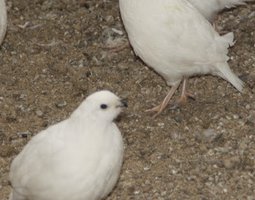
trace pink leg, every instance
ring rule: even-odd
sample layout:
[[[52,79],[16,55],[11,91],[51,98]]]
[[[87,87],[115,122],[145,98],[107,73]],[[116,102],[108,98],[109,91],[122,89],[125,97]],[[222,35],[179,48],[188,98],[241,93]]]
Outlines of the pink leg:
[[[185,78],[184,78],[182,90],[180,100],[179,98],[178,103],[182,105],[187,103],[187,99],[190,98],[194,99],[194,95],[193,95],[190,93],[186,91],[187,81],[189,79]]]
[[[171,99],[175,92],[178,88],[180,84],[180,82],[179,82],[173,86],[172,87],[165,98],[164,98],[163,102],[159,105],[151,109],[145,111],[148,112],[158,112],[152,117],[155,117],[161,113],[166,107]]]

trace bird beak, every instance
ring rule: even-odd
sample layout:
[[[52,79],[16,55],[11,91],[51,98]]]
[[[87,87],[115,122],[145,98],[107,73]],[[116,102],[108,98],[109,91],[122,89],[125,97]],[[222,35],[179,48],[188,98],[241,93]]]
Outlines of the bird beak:
[[[121,99],[120,102],[121,104],[118,106],[120,107],[124,108],[123,107],[127,108],[128,107],[127,100],[125,99]]]

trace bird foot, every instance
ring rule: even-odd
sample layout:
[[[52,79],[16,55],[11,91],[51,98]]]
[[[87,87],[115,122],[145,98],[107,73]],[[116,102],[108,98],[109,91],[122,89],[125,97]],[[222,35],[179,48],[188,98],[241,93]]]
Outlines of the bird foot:
[[[159,115],[162,111],[161,106],[162,108],[162,103],[150,109],[145,110],[145,112],[155,112],[157,113],[153,115],[153,119],[154,118]]]
[[[181,105],[185,105],[187,103],[188,99],[190,99],[195,100],[195,96],[192,94],[188,92],[185,92],[184,95],[183,95],[176,101]]]
[[[157,116],[166,108],[175,92],[177,89],[180,83],[181,82],[179,82],[175,84],[168,93],[160,105],[156,106],[151,109],[146,110],[146,112],[157,112],[154,116],[153,114],[153,118],[155,118]]]
[[[158,112],[160,109],[161,105],[162,104],[158,105],[150,109],[145,110],[145,112]]]

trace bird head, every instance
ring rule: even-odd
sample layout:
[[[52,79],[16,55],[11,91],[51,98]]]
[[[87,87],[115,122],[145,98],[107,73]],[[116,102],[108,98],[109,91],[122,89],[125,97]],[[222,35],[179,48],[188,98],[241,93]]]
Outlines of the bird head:
[[[82,115],[82,113],[85,113],[96,119],[98,119],[108,121],[112,121],[120,114],[121,110],[125,107],[127,107],[127,102],[121,99],[117,96],[111,92],[107,90],[103,90],[94,93],[87,97],[77,110],[78,112],[79,110],[79,115]]]

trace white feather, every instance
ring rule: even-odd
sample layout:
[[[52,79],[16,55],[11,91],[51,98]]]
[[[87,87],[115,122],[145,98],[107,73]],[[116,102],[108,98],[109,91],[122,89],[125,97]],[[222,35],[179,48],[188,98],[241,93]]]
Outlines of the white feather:
[[[210,21],[212,22],[214,18],[219,12],[225,8],[229,8],[234,7],[238,5],[242,5],[249,1],[255,1],[253,0],[187,0],[190,2]]]
[[[1,44],[5,36],[7,27],[7,13],[6,9],[5,0],[0,0],[0,44]]]
[[[229,69],[227,62],[229,58],[227,55],[229,46],[233,44],[233,34],[231,33],[221,37],[214,29],[210,23],[186,0],[119,0],[121,15],[131,44],[136,54],[148,65],[164,77],[168,84],[172,86],[179,82],[185,77],[204,74],[211,74],[223,77],[232,84],[240,91],[242,90],[242,81],[230,70],[224,70],[221,67]],[[224,77],[222,73],[224,71]]]
[[[122,164],[123,154],[123,144],[121,134],[116,125],[111,121],[120,113],[122,105],[119,98],[113,94],[107,91],[100,91],[89,96],[73,113],[69,118],[59,123],[54,125],[39,133],[26,145],[20,154],[16,157],[12,163],[10,173],[10,180],[14,189],[10,196],[10,200],[94,200],[101,199],[108,195],[113,188],[118,178]],[[105,104],[109,107],[104,110],[100,108],[100,104]]]

